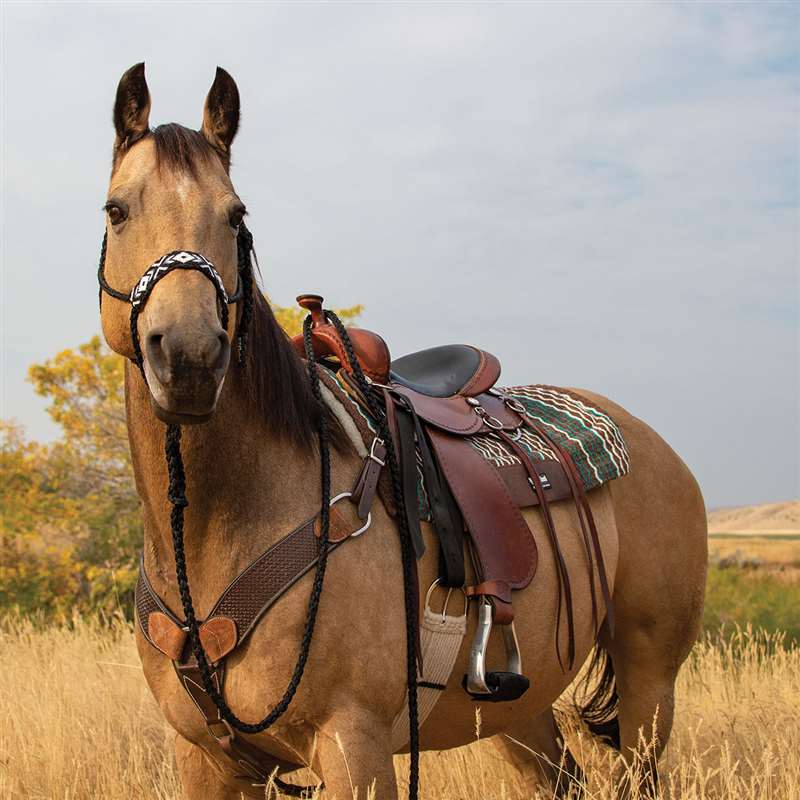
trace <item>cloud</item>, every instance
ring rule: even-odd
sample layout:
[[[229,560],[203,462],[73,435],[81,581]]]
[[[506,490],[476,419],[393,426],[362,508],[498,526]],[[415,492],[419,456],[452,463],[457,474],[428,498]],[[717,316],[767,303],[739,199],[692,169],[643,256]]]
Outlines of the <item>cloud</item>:
[[[133,62],[146,58],[155,120],[196,124],[217,62],[235,74],[243,99],[243,123],[234,151],[234,179],[249,208],[267,288],[283,304],[304,290],[320,290],[333,304],[366,303],[365,323],[383,331],[397,354],[443,341],[470,341],[498,352],[511,382],[534,381],[584,385],[612,396],[661,431],[695,470],[711,505],[796,497],[798,485],[798,160],[798,12],[778,5],[565,4],[421,5],[140,5],[10,5],[6,11],[6,156],[7,410],[41,436],[49,430],[23,379],[26,365],[87,338],[98,329],[94,273],[111,142],[110,108],[118,75]]]

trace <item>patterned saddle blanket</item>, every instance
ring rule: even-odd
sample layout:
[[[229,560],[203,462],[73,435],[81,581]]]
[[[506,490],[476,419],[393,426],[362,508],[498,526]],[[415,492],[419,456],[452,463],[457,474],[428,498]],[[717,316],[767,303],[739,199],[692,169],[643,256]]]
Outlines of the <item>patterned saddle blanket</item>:
[[[518,442],[533,461],[557,460],[557,456],[552,448],[554,442],[566,450],[575,463],[585,491],[589,491],[628,473],[630,468],[629,456],[621,431],[610,416],[576,393],[562,388],[543,385],[507,387],[501,391],[519,401],[525,408],[526,413],[546,433],[547,439],[528,429],[522,430]],[[519,459],[496,433],[487,433],[470,436],[468,442],[486,460],[491,462],[499,469],[521,464]],[[351,416],[373,433],[377,433],[377,425],[360,404],[353,400],[339,375],[329,371],[329,376],[337,383]],[[420,518],[430,522],[431,516],[420,457],[418,452],[418,494]]]

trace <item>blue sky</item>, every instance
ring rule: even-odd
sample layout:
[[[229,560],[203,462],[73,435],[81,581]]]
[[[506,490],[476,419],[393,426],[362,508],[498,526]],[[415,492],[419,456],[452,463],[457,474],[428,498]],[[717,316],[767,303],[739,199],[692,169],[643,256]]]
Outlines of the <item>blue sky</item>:
[[[800,497],[798,401],[798,146],[799,14],[794,4],[163,4],[23,4],[4,5],[2,416],[22,421],[33,438],[50,438],[55,431],[25,379],[26,367],[99,331],[94,277],[112,142],[111,109],[117,79],[130,64],[146,60],[155,123],[174,120],[196,126],[217,63],[235,75],[243,99],[242,127],[234,147],[233,179],[248,207],[268,293],[285,305],[302,291],[319,290],[333,305],[366,304],[363,325],[381,330],[396,355],[433,344],[466,340],[500,355],[507,383],[540,382],[591,388],[615,399],[654,426],[694,469],[711,507]]]

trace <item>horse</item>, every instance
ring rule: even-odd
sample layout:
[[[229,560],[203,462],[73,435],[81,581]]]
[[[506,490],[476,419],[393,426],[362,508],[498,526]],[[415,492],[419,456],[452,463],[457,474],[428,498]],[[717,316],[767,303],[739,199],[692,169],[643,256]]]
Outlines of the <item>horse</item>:
[[[318,514],[322,479],[316,435],[323,418],[335,425],[336,414],[314,395],[304,367],[254,280],[242,282],[237,243],[246,211],[230,180],[231,147],[239,125],[240,99],[234,79],[219,67],[205,103],[201,128],[195,131],[173,123],[149,128],[150,96],[142,64],[136,64],[119,81],[113,115],[116,136],[106,206],[103,276],[106,286],[135,287],[144,267],[166,252],[183,249],[203,254],[217,271],[218,285],[197,270],[175,270],[164,275],[131,326],[126,292],[100,292],[101,327],[109,347],[126,359],[125,402],[131,454],[144,523],[143,566],[153,590],[169,609],[182,607],[167,487],[173,477],[164,456],[164,425],[181,426],[186,489],[184,560],[200,620],[233,578],[301,521]],[[589,498],[607,568],[616,619],[613,633],[606,620],[598,630],[592,621],[592,580],[573,585],[575,656],[572,666],[560,665],[551,644],[557,636],[557,577],[555,561],[543,556],[534,581],[515,599],[517,634],[531,689],[514,702],[482,704],[482,735],[490,737],[531,788],[544,785],[565,797],[581,773],[563,744],[552,706],[592,655],[602,679],[581,711],[593,731],[604,734],[627,761],[644,758],[642,786],[656,787],[658,758],[668,741],[673,723],[675,679],[698,634],[703,607],[707,557],[706,515],[700,488],[686,465],[652,428],[604,396],[581,389],[579,393],[611,416],[625,436],[632,467],[630,473],[591,492]],[[268,729],[243,738],[284,768],[309,768],[324,784],[326,797],[365,796],[370,786],[378,798],[398,798],[390,729],[409,691],[403,655],[406,644],[402,567],[395,520],[376,497],[369,531],[331,553],[304,677],[285,713]],[[213,800],[263,796],[263,787],[235,773],[167,658],[147,641],[137,624],[136,639],[146,681],[166,721],[174,730],[177,768],[186,797]],[[256,719],[283,694],[303,639],[312,575],[307,574],[291,586],[229,659],[224,688],[228,703],[244,719]],[[456,680],[449,682],[419,734],[422,750],[444,750],[472,742],[475,706]],[[586,569],[574,509],[561,502],[552,509],[566,566],[573,573]],[[348,491],[361,466],[361,458],[343,433],[330,454],[332,494]],[[436,547],[430,525],[422,524],[427,550],[417,565],[421,595],[437,579]],[[525,519],[544,554],[548,547],[534,509],[524,509]],[[238,359],[231,354],[246,315],[249,324],[246,353]],[[466,672],[469,644],[459,650],[453,675]],[[489,659],[502,658],[502,645],[492,639]],[[644,747],[642,734],[653,727],[654,746]],[[241,295],[233,313],[228,313],[237,292]],[[467,642],[477,625],[470,618]]]

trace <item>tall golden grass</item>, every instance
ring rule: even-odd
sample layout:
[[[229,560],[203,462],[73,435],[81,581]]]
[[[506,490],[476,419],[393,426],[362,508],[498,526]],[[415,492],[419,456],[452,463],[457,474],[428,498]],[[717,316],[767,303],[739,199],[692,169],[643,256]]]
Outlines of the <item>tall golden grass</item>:
[[[21,619],[0,622],[0,644],[4,667],[0,689],[0,797],[63,800],[177,799],[181,795],[172,757],[172,740],[144,683],[129,626],[121,620],[110,625],[78,620],[69,625],[43,627]],[[686,800],[796,800],[800,795],[800,651],[781,647],[781,637],[739,630],[728,643],[699,642],[679,678],[675,730],[660,767],[662,797]],[[451,752],[422,754],[422,798],[431,800],[530,800],[514,771],[499,758],[491,742],[481,741]],[[587,797],[591,800],[611,800],[616,796],[612,774],[616,755],[581,732],[564,701],[562,716],[570,745],[587,770]],[[397,758],[399,781],[404,782],[407,758]]]

